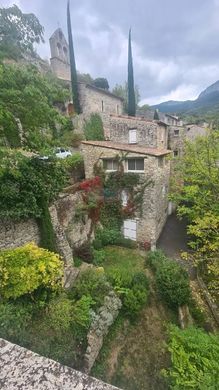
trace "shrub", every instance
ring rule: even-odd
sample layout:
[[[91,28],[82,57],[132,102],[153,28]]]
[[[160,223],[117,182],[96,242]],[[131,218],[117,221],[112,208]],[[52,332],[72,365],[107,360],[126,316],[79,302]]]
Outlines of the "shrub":
[[[67,298],[68,297],[63,296],[59,296],[58,298],[52,300],[48,306],[47,311],[47,320],[51,328],[55,330],[57,332],[63,332],[69,329],[70,326],[72,321],[72,301]]]
[[[63,264],[58,255],[38,247],[33,243],[29,243],[22,247],[11,250],[0,251],[0,278],[1,282],[0,287],[0,296],[4,299],[17,298],[25,294],[29,294],[41,287],[56,290],[61,286],[61,280],[63,272]]]
[[[97,114],[91,114],[89,121],[86,122],[84,128],[84,132],[86,140],[98,140],[100,141],[105,139],[104,136],[104,132],[103,125],[101,117]]]
[[[151,251],[147,253],[146,261],[146,265],[148,265],[149,264],[154,271],[156,271],[164,260],[167,260],[166,256],[164,254],[161,250],[157,250],[155,251]]]
[[[93,259],[93,264],[96,264],[94,265],[99,266],[103,264],[106,258],[106,256],[104,250],[95,250],[94,248],[93,252],[94,260]]]
[[[96,304],[96,306],[101,306],[103,302],[104,297],[111,289],[110,285],[107,281],[104,271],[102,273],[102,269],[97,269],[91,268],[81,273],[75,284],[72,289],[69,293],[73,299],[80,299],[84,296],[90,296]]]
[[[73,320],[73,329],[76,335],[80,335],[89,328],[91,321],[91,316],[90,311],[91,307],[95,304],[95,301],[89,296],[82,296],[81,299],[74,303],[73,308],[72,314]]]
[[[159,293],[169,306],[174,307],[189,303],[190,295],[190,290],[188,272],[179,265],[173,261],[167,259],[167,260],[159,262],[159,267],[156,272],[156,281]]]
[[[141,287],[147,290],[149,289],[149,283],[148,279],[144,273],[142,272],[138,272],[133,275],[131,284],[132,288],[137,287]]]
[[[124,310],[126,315],[127,315],[132,318],[134,318],[142,308],[145,303],[146,303],[148,295],[148,291],[145,289],[139,289],[135,287],[135,289],[129,289],[125,295],[124,293],[123,306]]]
[[[185,330],[181,330],[177,327],[172,325],[169,330],[170,339],[168,348],[171,355],[172,367],[168,370],[164,371],[164,375],[169,379],[170,388],[174,390],[195,389],[206,390],[210,389],[214,390],[218,389],[219,377],[219,339],[218,335],[208,334],[199,329],[192,327]]]
[[[83,167],[83,156],[79,153],[75,153],[62,160],[61,159],[60,163],[64,168],[68,170],[72,170],[76,169],[82,165]]]
[[[19,342],[25,338],[25,334],[27,326],[31,326],[30,324],[32,316],[30,308],[30,304],[25,306],[12,303],[0,303],[0,337],[7,339],[13,342]]]

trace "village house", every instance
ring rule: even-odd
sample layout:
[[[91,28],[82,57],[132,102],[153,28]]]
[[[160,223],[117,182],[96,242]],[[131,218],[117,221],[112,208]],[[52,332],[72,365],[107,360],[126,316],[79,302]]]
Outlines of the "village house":
[[[92,178],[94,174],[93,171],[94,164],[99,160],[107,173],[118,170],[118,163],[117,158],[122,152],[126,156],[123,162],[124,172],[129,173],[133,173],[141,176],[141,181],[153,181],[145,190],[143,196],[142,213],[138,213],[131,219],[124,220],[122,231],[123,231],[124,237],[141,243],[146,242],[150,243],[151,247],[155,247],[157,241],[165,223],[168,215],[168,196],[169,188],[170,162],[168,157],[170,153],[168,149],[153,148],[145,147],[141,145],[123,144],[117,142],[107,141],[82,141],[82,149],[84,157],[86,178]],[[122,198],[123,207],[126,205],[128,195],[124,190]]]

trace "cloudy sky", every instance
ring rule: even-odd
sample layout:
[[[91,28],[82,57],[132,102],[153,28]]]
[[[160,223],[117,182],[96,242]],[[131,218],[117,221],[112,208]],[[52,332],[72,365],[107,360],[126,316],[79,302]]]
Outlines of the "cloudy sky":
[[[80,72],[89,73],[94,77],[106,77],[112,89],[116,83],[123,83],[127,77],[127,44],[128,28],[132,27],[135,82],[140,88],[141,103],[155,104],[167,100],[178,100],[195,99],[201,91],[212,83],[219,79],[219,0],[99,0],[71,0],[71,6],[72,24],[77,67]],[[44,58],[50,58],[48,39],[57,27],[61,27],[66,34],[66,0],[0,0],[0,6],[7,6],[15,3],[25,12],[33,12],[45,28],[45,44],[37,48],[39,54]]]

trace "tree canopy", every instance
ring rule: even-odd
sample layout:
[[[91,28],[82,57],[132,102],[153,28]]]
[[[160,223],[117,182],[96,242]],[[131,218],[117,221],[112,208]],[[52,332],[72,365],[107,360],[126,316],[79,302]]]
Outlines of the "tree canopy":
[[[121,84],[116,84],[112,91],[112,93],[119,97],[123,98],[124,102],[124,110],[127,114],[128,112],[128,84],[126,81],[123,85]],[[140,100],[140,95],[139,88],[136,84],[135,87],[135,95],[136,109],[138,104]]]
[[[201,264],[202,273],[207,275],[207,280],[209,280],[209,286],[218,293],[219,289],[218,281],[219,271],[219,131],[212,131],[206,136],[197,138],[194,142],[186,142],[184,156],[179,160],[175,167],[172,177],[172,199],[178,204],[178,215],[186,217],[188,221],[188,232],[190,239],[190,245],[193,250],[193,258],[196,264]]]
[[[64,124],[67,120],[54,108],[54,104],[63,104],[69,96],[69,90],[64,86],[62,82],[57,79],[50,73],[44,75],[37,70],[35,66],[0,65],[0,142],[2,146],[7,146],[16,147],[20,145],[21,141],[21,134],[19,134],[19,123],[20,125],[20,130],[23,134],[23,144],[33,149],[38,150],[52,138],[56,130],[57,123]]]
[[[99,77],[101,78],[97,78],[93,81],[93,85],[99,88],[106,89],[104,90],[109,90],[109,84],[107,79],[105,78],[103,78]]]
[[[26,14],[21,11],[18,6],[14,5],[8,8],[0,8],[0,47],[1,57],[7,57],[15,59],[25,54],[29,54],[33,55],[34,51],[34,44],[37,43],[44,42],[43,37],[44,29],[35,15],[31,13],[30,14]]]

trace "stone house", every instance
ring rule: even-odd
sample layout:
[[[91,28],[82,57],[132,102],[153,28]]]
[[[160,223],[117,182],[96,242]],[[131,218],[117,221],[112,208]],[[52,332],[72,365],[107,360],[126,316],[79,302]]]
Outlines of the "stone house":
[[[85,117],[89,117],[92,113],[96,113],[103,114],[103,120],[105,115],[111,115],[109,114],[121,115],[123,112],[123,99],[106,90],[99,88],[93,85],[88,84],[79,82],[78,85],[80,104],[82,112]]]
[[[199,126],[195,124],[183,124],[180,126],[176,126],[170,125],[172,126],[168,126],[168,148],[173,151],[173,155],[174,157],[178,157],[182,156],[184,148],[184,145],[185,141],[194,141],[198,136],[202,136],[207,135],[207,124],[203,125],[204,126]]]
[[[146,188],[143,196],[142,213],[137,213],[134,218],[125,220],[123,224],[123,233],[125,237],[140,242],[149,242],[153,248],[159,237],[167,218],[168,212],[168,197],[170,169],[170,162],[168,158],[170,151],[164,148],[152,148],[141,145],[124,144],[110,141],[82,141],[82,147],[85,163],[85,170],[86,178],[93,178],[93,166],[99,160],[107,172],[111,172],[117,170],[117,157],[122,153],[127,153],[123,162],[124,168],[124,172],[131,172],[141,176],[142,181],[148,179],[154,182]],[[127,201],[127,197],[124,193],[122,200],[124,206]]]

